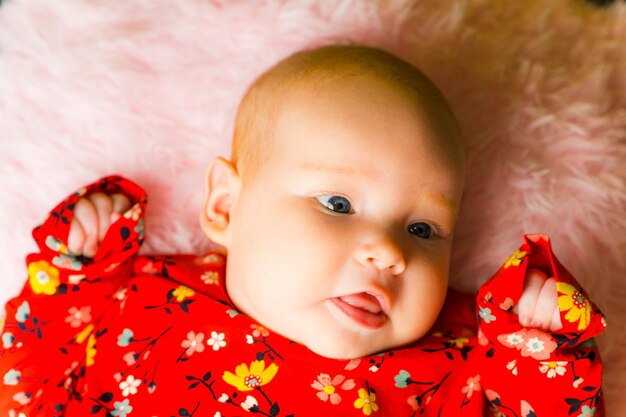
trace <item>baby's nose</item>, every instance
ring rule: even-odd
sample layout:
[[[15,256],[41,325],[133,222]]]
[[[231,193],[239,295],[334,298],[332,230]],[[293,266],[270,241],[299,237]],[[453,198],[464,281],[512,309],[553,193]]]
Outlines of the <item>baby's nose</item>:
[[[390,236],[379,236],[378,238],[369,242],[363,244],[359,249],[357,253],[357,257],[359,262],[367,267],[373,267],[382,272],[384,271],[388,272],[392,275],[399,275],[403,273],[406,268],[406,261],[404,253],[399,243]]]

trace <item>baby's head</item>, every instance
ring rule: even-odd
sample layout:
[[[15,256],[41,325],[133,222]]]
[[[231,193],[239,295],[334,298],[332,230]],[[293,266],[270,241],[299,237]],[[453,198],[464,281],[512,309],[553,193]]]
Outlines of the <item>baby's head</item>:
[[[335,358],[354,358],[405,345],[422,337],[436,320],[445,298],[453,233],[463,187],[464,159],[458,126],[441,93],[422,73],[404,61],[377,49],[353,46],[332,46],[294,54],[267,71],[253,84],[240,105],[236,123],[232,162],[218,157],[210,164],[207,176],[207,193],[201,219],[205,234],[228,250],[226,286],[233,303],[242,311],[270,329],[304,345],[320,355]]]

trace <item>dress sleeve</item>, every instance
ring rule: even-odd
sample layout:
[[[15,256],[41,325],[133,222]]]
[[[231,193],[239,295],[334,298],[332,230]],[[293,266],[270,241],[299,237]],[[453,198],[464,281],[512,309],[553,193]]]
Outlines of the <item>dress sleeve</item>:
[[[26,259],[28,278],[20,294],[6,304],[6,322],[0,328],[0,415],[62,415],[67,401],[80,396],[80,389],[76,386],[77,376],[83,374],[95,354],[98,334],[93,332],[104,311],[115,299],[115,293],[132,268],[131,261],[138,250],[143,239],[143,214],[146,204],[146,193],[134,183],[119,176],[111,176],[102,179],[73,193],[55,207],[45,221],[33,230],[33,236],[39,248],[39,252],[28,255]],[[93,259],[73,254],[67,249],[67,239],[75,205],[79,198],[86,197],[95,192],[122,193],[129,197],[132,207],[111,225]]]
[[[561,265],[553,253],[547,235],[525,235],[523,245],[508,258],[496,274],[480,288],[477,299],[477,318],[479,326],[479,344],[483,350],[482,379],[482,388],[493,409],[495,415],[512,416],[604,416],[604,410],[601,386],[602,366],[593,337],[602,332],[606,326],[606,321],[602,313],[571,274]],[[556,281],[558,302],[563,328],[555,333],[521,326],[517,315],[512,312],[522,293],[526,271],[530,268],[541,270]]]

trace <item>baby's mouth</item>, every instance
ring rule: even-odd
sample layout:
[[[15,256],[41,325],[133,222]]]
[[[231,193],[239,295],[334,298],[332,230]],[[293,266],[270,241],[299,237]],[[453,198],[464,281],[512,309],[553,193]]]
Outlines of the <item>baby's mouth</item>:
[[[361,326],[373,330],[378,329],[384,325],[388,318],[384,311],[380,301],[376,296],[366,292],[362,292],[334,298],[330,299],[338,309],[355,322]]]

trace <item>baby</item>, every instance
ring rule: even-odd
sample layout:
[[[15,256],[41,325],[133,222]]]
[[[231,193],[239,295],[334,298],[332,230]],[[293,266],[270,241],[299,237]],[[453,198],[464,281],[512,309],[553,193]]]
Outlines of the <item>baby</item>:
[[[477,308],[469,297],[448,289],[448,274],[453,235],[463,189],[464,155],[459,127],[443,96],[426,76],[406,62],[378,49],[355,46],[331,46],[294,54],[264,73],[249,89],[240,106],[236,120],[232,160],[216,158],[208,166],[201,225],[208,238],[226,249],[227,261],[218,251],[199,258],[188,256],[139,257],[134,254],[143,238],[143,191],[129,181],[111,176],[68,198],[35,233],[43,254],[29,258],[29,283],[21,296],[9,302],[0,355],[0,375],[4,375],[0,411],[14,415],[193,415],[228,416],[247,411],[269,416],[286,415],[481,415],[489,404],[495,416],[601,415],[601,365],[592,341],[583,342],[603,330],[603,316],[553,256],[545,236],[532,235],[479,292]],[[31,360],[39,352],[49,352],[55,362]],[[55,328],[56,341],[45,333],[44,324]]]
[[[293,56],[262,76],[246,95],[237,120],[232,162],[217,157],[208,167],[207,192],[200,221],[208,237],[228,250],[226,291],[238,310],[319,354],[330,358],[355,358],[402,346],[420,338],[431,328],[441,309],[446,294],[452,238],[463,187],[464,159],[459,129],[445,100],[433,84],[416,69],[382,52],[356,48],[329,48]],[[93,256],[110,223],[111,214],[125,211],[131,204],[123,194],[106,195],[99,193],[78,201],[68,240],[70,252]],[[519,304],[521,323],[553,330],[561,327],[554,280],[533,269]]]

